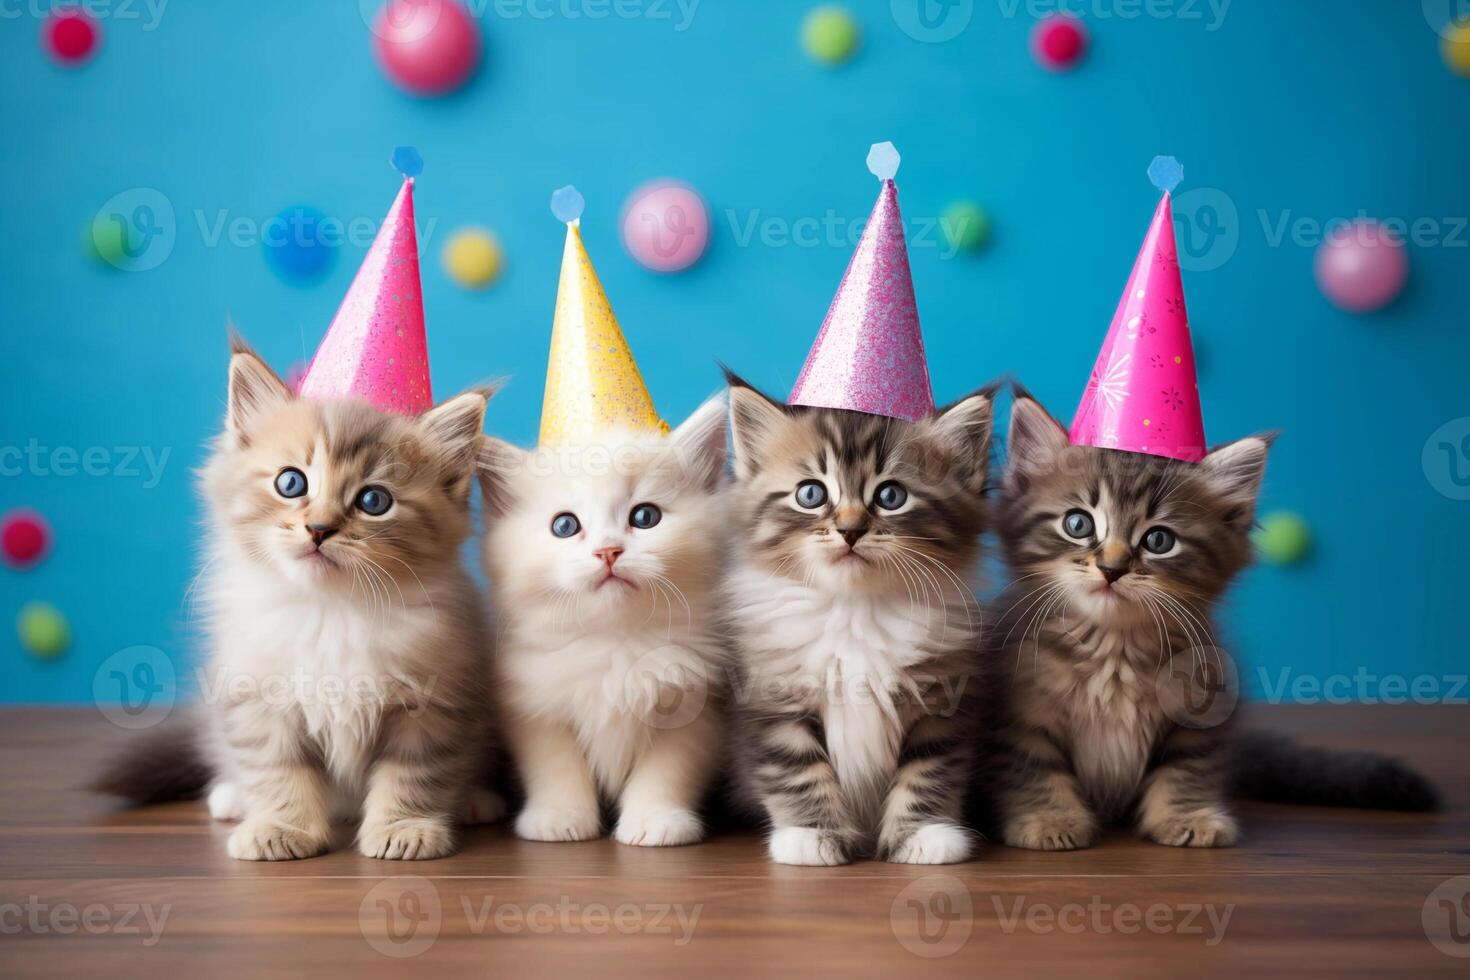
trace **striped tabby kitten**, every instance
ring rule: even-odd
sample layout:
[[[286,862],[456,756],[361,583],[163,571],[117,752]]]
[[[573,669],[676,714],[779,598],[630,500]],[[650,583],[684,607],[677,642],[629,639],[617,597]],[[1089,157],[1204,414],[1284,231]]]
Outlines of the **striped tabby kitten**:
[[[1128,452],[1070,445],[1065,431],[1036,400],[1018,391],[1012,414],[1008,465],[996,520],[1000,539],[1016,581],[999,599],[987,662],[992,663],[1002,767],[993,801],[1004,840],[1014,846],[1050,850],[1088,847],[1105,823],[1131,816],[1144,836],[1169,846],[1232,846],[1239,834],[1226,802],[1229,787],[1228,725],[1181,726],[1156,678],[1182,676],[1202,685],[1221,681],[1211,609],[1252,556],[1248,535],[1272,437],[1252,436],[1216,449],[1196,464]]]
[[[385,415],[364,402],[299,400],[262,360],[236,341],[230,365],[226,428],[201,474],[211,522],[203,589],[212,654],[200,682],[206,703],[202,733],[156,732],[148,745],[136,744],[98,786],[143,803],[196,793],[210,781],[210,810],[219,818],[241,821],[228,837],[228,854],[242,860],[304,859],[327,849],[333,816],[360,817],[356,848],[369,858],[422,859],[445,856],[455,847],[454,825],[487,758],[487,638],[475,585],[461,566],[458,549],[470,532],[468,490],[488,393],[471,390],[414,419]]]
[[[974,677],[980,619],[969,580],[979,553],[992,400],[978,393],[918,424],[845,410],[786,407],[730,376],[739,538],[726,608],[739,648],[732,697],[739,710],[740,783],[769,819],[771,859],[785,864],[838,865],[866,855],[903,863],[950,863],[967,860],[974,844],[961,816],[974,738]]]

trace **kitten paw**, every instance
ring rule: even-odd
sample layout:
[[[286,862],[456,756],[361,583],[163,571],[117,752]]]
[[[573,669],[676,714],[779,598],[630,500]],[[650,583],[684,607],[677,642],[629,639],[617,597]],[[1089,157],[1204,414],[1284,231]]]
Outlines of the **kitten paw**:
[[[677,846],[697,843],[704,838],[704,829],[700,818],[693,812],[683,809],[668,809],[646,812],[629,812],[622,814],[613,833],[614,839],[623,844],[642,846]]]
[[[266,821],[253,820],[244,822],[230,834],[227,843],[227,852],[233,859],[251,861],[277,861],[307,858],[323,853],[327,848],[327,835],[309,833]]]
[[[841,838],[833,832],[803,827],[785,827],[774,830],[769,841],[769,854],[774,863],[808,866],[833,866],[847,864],[851,860]]]
[[[498,821],[505,815],[507,808],[505,800],[499,794],[484,788],[477,788],[472,790],[461,807],[460,822],[465,825],[475,825],[492,824]]]
[[[535,804],[527,804],[515,821],[515,832],[521,838],[535,841],[558,842],[582,841],[596,838],[601,835],[600,815],[596,809],[566,808]]]
[[[1002,837],[1009,846],[1037,850],[1055,851],[1088,848],[1096,841],[1099,830],[1096,818],[1090,812],[1077,810],[1025,814],[1006,821]]]
[[[1240,837],[1238,825],[1230,815],[1222,811],[1215,810],[1184,815],[1163,820],[1156,825],[1140,828],[1144,836],[1166,846],[1208,848],[1234,846]]]
[[[945,822],[935,822],[922,825],[907,838],[887,850],[887,860],[894,863],[917,864],[950,864],[968,861],[974,849],[974,837],[970,832],[956,824]]]
[[[455,846],[450,820],[442,817],[416,817],[399,819],[373,825],[365,824],[359,830],[357,844],[358,851],[366,857],[388,860],[426,860],[444,857],[454,852]]]
[[[210,790],[207,797],[207,807],[212,818],[217,821],[236,822],[243,820],[246,814],[244,795],[235,784],[228,782],[221,782],[214,785]]]

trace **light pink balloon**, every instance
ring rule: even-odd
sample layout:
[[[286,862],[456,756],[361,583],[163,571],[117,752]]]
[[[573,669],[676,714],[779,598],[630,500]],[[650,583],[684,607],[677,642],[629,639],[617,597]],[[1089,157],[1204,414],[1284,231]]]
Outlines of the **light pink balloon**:
[[[1407,251],[1399,237],[1375,221],[1360,220],[1332,231],[1318,250],[1315,261],[1315,276],[1320,289],[1333,304],[1349,312],[1368,313],[1385,307],[1400,294],[1408,277],[1409,267]]]
[[[442,95],[462,87],[474,73],[480,61],[482,48],[479,26],[458,0],[388,0],[380,10],[372,25],[374,52],[382,70],[399,87],[413,94],[427,96]]]
[[[622,212],[621,229],[625,248],[639,264],[650,270],[664,273],[681,271],[690,267],[702,257],[709,244],[710,226],[707,208],[699,194],[687,184],[662,178],[640,186],[629,197]]]

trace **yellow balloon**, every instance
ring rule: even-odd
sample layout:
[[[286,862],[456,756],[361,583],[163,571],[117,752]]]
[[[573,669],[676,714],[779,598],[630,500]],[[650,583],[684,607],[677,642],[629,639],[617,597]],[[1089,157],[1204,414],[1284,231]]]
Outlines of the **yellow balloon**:
[[[442,252],[442,261],[446,272],[453,281],[464,288],[483,289],[499,279],[503,266],[503,253],[498,241],[490,232],[481,228],[471,227],[459,230],[450,237]]]
[[[1470,21],[1460,21],[1444,29],[1442,43],[1442,54],[1445,62],[1452,72],[1462,76],[1470,77]]]

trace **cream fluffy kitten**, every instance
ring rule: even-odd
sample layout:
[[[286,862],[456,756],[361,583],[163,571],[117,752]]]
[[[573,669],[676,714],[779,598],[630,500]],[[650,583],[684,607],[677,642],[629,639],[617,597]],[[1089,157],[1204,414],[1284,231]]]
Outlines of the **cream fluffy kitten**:
[[[697,842],[705,835],[698,809],[721,757],[723,646],[716,627],[715,602],[724,550],[724,402],[714,398],[671,434],[615,432],[596,445],[559,446],[530,452],[487,438],[481,455],[481,476],[489,522],[483,553],[500,625],[495,670],[499,717],[527,798],[514,827],[523,839],[575,842],[601,835],[605,805],[616,810],[615,840],[631,845],[679,845]]]

